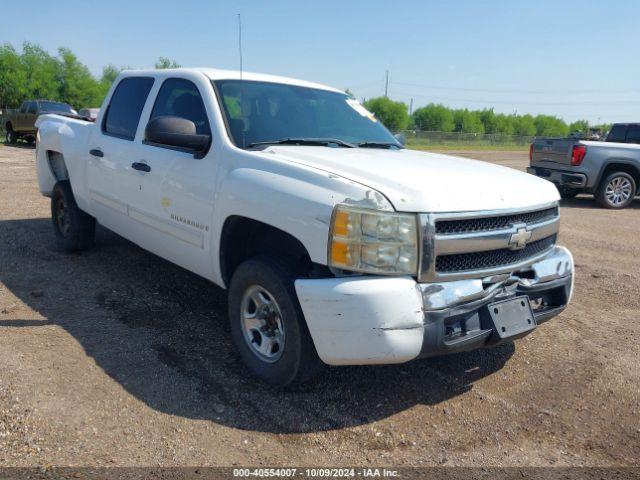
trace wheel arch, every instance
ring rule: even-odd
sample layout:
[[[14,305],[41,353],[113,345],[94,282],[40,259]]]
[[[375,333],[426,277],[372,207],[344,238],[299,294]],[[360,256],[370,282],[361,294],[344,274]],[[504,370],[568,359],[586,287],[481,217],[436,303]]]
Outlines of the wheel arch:
[[[299,269],[298,274],[303,275],[308,275],[314,266],[308,251],[302,242],[291,234],[273,226],[251,218],[239,215],[231,215],[225,219],[221,232],[219,254],[220,269],[224,285],[228,286],[235,269],[245,260],[258,255],[273,255],[291,259]]]
[[[633,177],[637,186],[640,186],[640,169],[637,163],[629,160],[615,159],[611,159],[604,163],[600,171],[596,184],[596,188],[598,188],[603,180],[611,173],[619,171],[627,173]]]
[[[46,156],[50,171],[56,182],[59,181],[70,181],[69,173],[65,161],[64,156],[62,153],[52,150],[46,150]]]

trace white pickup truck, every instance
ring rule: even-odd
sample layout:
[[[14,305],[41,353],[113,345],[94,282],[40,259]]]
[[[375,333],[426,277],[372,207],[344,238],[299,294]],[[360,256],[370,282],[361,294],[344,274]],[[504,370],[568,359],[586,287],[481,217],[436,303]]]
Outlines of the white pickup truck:
[[[96,221],[150,251],[229,290],[228,312],[233,340],[250,369],[263,380],[278,386],[310,379],[324,365],[387,364],[497,345],[523,336],[567,307],[573,287],[573,259],[568,250],[556,244],[559,227],[558,192],[552,183],[515,170],[478,161],[408,150],[355,100],[339,90],[317,84],[274,76],[207,69],[177,69],[158,71],[126,71],[119,76],[105,100],[95,123],[56,115],[43,115],[38,119],[37,162],[40,191],[51,199],[53,227],[60,246],[69,251],[92,247]]]

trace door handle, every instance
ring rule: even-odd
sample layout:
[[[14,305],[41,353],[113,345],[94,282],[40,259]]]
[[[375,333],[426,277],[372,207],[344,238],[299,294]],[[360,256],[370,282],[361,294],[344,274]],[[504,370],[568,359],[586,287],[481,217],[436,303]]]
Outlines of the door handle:
[[[88,152],[92,155],[98,157],[103,157],[104,155],[104,153],[99,149],[92,149]]]
[[[131,167],[136,170],[144,172],[150,172],[151,168],[148,164],[139,162],[135,162],[131,164]]]

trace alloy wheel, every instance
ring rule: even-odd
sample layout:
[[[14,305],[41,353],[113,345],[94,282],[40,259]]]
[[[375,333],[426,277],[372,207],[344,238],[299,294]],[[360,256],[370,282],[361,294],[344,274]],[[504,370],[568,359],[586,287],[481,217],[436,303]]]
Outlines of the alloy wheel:
[[[620,176],[612,178],[605,188],[605,197],[611,205],[617,207],[627,202],[631,196],[632,192],[632,185],[628,178]]]

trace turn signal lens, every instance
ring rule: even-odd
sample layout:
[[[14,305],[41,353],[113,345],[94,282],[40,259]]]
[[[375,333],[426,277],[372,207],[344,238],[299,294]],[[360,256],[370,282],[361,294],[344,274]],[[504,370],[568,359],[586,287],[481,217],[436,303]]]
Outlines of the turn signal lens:
[[[366,273],[406,275],[417,275],[418,255],[418,225],[416,215],[354,208],[339,204],[335,209],[332,221],[329,243],[329,265],[336,268]]]
[[[334,220],[334,234],[341,236],[348,236],[348,231],[350,223],[349,222],[349,216],[347,212],[343,211],[340,211],[336,213]]]
[[[349,250],[349,245],[343,242],[336,241],[332,243],[331,250],[331,259],[333,263],[346,265],[351,264],[351,254]]]

